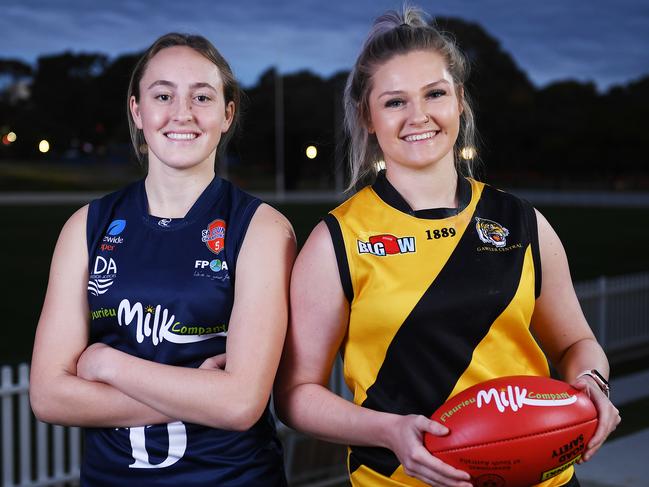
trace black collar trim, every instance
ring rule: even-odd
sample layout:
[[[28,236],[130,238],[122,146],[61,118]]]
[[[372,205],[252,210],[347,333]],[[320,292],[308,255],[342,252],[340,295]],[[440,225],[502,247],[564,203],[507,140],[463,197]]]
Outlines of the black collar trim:
[[[384,202],[398,210],[405,213],[418,218],[429,219],[439,219],[451,217],[456,215],[467,207],[470,202],[472,194],[471,185],[467,179],[458,175],[458,208],[436,208],[417,210],[413,210],[401,195],[387,179],[385,169],[378,173],[375,183],[371,187]]]

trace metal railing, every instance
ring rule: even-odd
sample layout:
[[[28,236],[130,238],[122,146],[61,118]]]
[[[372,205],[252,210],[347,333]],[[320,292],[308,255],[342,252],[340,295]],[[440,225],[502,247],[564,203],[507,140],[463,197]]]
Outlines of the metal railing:
[[[69,428],[46,424],[37,420],[32,413],[29,401],[29,366],[21,363],[18,367],[4,366],[0,369],[1,440],[2,452],[1,475],[3,487],[30,487],[59,485],[78,480],[81,452],[80,429],[75,427]]]
[[[34,419],[29,403],[29,365],[22,364],[17,367],[3,366],[0,371],[1,454],[0,475],[3,487],[28,487],[63,485],[78,480],[81,452],[80,429],[48,425]],[[576,283],[575,287],[583,310],[593,330],[607,353],[617,353],[643,346],[649,347],[649,272]],[[331,486],[344,480],[344,451],[341,447],[333,448],[279,424],[279,429],[285,448],[287,474],[292,485],[306,485]],[[343,381],[342,364],[338,357],[329,384],[333,391],[349,399],[350,394]]]
[[[612,277],[602,277],[598,279],[576,283],[575,288],[585,315],[599,342],[608,354],[612,354],[649,344],[649,273],[638,273]]]

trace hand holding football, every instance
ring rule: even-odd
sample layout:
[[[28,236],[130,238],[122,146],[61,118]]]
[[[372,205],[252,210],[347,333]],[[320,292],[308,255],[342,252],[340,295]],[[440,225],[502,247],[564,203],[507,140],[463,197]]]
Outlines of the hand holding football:
[[[528,487],[556,476],[571,466],[580,458],[597,426],[597,412],[591,400],[582,392],[561,381],[543,377],[529,376],[512,376],[490,380],[466,389],[445,402],[430,418],[450,428],[450,433],[442,437],[426,434],[424,440],[426,448],[439,459],[470,474],[475,487]]]

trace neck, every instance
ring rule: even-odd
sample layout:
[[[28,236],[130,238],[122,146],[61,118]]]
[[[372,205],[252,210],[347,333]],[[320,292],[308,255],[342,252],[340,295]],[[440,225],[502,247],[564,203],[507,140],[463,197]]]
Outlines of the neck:
[[[457,173],[453,164],[438,165],[421,169],[414,169],[388,164],[386,174],[388,180],[402,196],[413,210],[440,208],[457,208],[458,204],[457,189]]]
[[[171,218],[183,218],[188,212],[201,194],[213,179],[215,174],[212,168],[189,171],[175,171],[165,167],[155,166],[150,169],[145,181],[145,186],[150,214],[158,217]]]

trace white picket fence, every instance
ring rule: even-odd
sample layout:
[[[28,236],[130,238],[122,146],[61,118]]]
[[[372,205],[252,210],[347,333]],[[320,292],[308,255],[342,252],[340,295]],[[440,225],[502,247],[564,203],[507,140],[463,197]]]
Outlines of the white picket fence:
[[[609,355],[622,352],[645,345],[649,345],[649,272],[640,273],[614,277],[602,277],[598,279],[580,282],[575,284],[575,288],[585,315],[599,342]]]
[[[1,455],[0,474],[3,487],[30,487],[78,484],[81,449],[80,429],[48,425],[36,420],[32,414],[28,399],[29,377],[29,365],[22,364],[17,367],[3,366],[0,370]],[[649,347],[649,272],[577,283],[575,287],[585,314],[598,339],[608,353],[618,353],[644,346]],[[314,445],[309,444],[312,440],[280,425],[280,432],[285,445],[287,472],[292,485],[317,485],[323,487],[340,481],[340,464],[315,466],[306,471],[300,467],[298,455]],[[349,393],[342,379],[342,368],[339,358],[331,377],[330,387],[336,392],[348,398]],[[314,456],[322,458],[322,451],[317,451]]]
[[[2,425],[1,435],[2,457],[1,469],[2,487],[52,486],[63,485],[67,482],[78,482],[81,450],[80,429],[49,425],[36,420],[33,415],[29,403],[28,391],[29,387],[29,365],[21,364],[16,368],[4,365],[0,370],[0,397]]]

